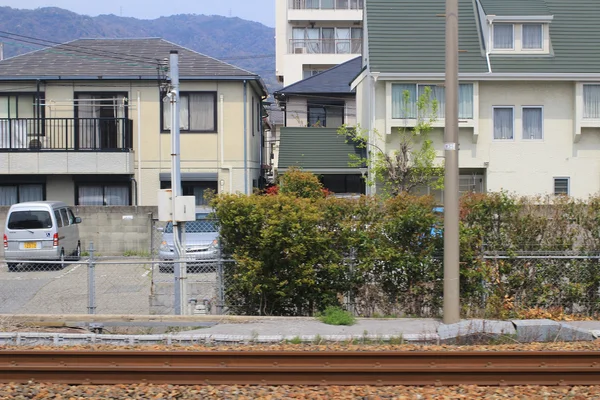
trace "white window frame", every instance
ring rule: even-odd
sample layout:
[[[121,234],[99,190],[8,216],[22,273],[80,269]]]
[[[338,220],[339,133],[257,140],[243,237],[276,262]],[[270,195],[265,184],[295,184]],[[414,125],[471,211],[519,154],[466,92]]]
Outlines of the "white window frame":
[[[526,52],[533,51],[540,51],[544,50],[545,37],[544,36],[544,24],[538,23],[525,23],[521,24],[521,47],[522,51]],[[539,26],[541,33],[541,42],[540,47],[532,48],[527,48],[523,45],[525,41],[524,38],[524,27],[527,26]]]
[[[436,117],[436,121],[445,120],[445,86],[439,82],[433,83],[427,83],[395,82],[391,84],[389,91],[393,91],[393,87],[395,84],[404,85],[414,85],[416,92],[415,105],[419,98],[419,91],[420,87],[429,86],[440,86],[444,88],[444,117]],[[466,120],[473,121],[475,113],[475,84],[472,82],[459,82],[459,89],[461,85],[471,85],[473,91],[472,108],[471,112],[472,118],[459,118],[462,120]],[[418,113],[418,109],[416,109],[416,113],[415,117],[405,118],[390,118],[396,120],[403,120],[418,119],[421,117]],[[391,105],[393,110],[393,98]],[[460,104],[460,97],[459,102]]]
[[[492,124],[491,128],[492,140],[496,142],[514,142],[516,137],[515,113],[515,106],[503,105],[499,105],[497,106],[492,106]],[[512,123],[513,135],[512,139],[495,139],[495,116],[494,109],[512,109]]]
[[[492,34],[491,32],[492,38],[492,44],[493,42],[492,49],[495,51],[514,51],[515,49],[515,40],[516,42],[515,33],[515,24],[513,23],[502,23],[500,24],[493,24],[492,27]],[[510,25],[512,28],[512,47],[508,48],[500,48],[496,47],[495,38],[495,30],[497,25],[507,26],[505,25]]]
[[[595,86],[600,87],[600,83],[584,83],[582,84],[581,95],[582,109],[581,113],[582,117],[580,117],[584,120],[592,121],[596,121],[600,118],[589,117],[586,117],[585,114],[586,107],[585,96],[585,87],[588,86]]]
[[[544,133],[545,129],[544,128],[544,107],[540,105],[523,105],[525,106],[521,106],[521,136],[522,140],[527,141],[543,141],[545,136]],[[533,138],[526,138],[525,136],[524,117],[524,109],[540,109],[541,111],[541,122],[542,126],[541,127],[542,133],[541,138],[537,139]]]
[[[560,195],[565,195],[569,196],[571,195],[570,184],[570,177],[562,176],[556,176],[554,177],[553,178],[553,195],[557,196]],[[558,194],[556,192],[556,180],[559,179],[563,179],[567,181],[567,193],[565,194],[562,193]]]

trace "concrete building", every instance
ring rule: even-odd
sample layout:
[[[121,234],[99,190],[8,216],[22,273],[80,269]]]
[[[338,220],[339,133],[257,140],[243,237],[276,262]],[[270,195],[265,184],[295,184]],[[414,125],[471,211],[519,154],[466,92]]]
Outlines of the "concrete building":
[[[157,190],[170,187],[171,165],[170,104],[164,100],[168,81],[168,62],[170,50],[179,52],[182,190],[184,195],[195,195],[198,204],[202,204],[204,190],[211,189],[217,192],[251,192],[258,184],[261,170],[262,100],[267,94],[260,76],[161,39],[82,39],[0,61],[0,206],[28,200],[60,200],[73,205],[157,205]]]
[[[459,92],[459,159],[461,191],[509,191],[524,195],[566,194],[581,198],[600,192],[600,49],[597,45],[600,41],[600,9],[594,0],[537,0],[519,1],[459,0],[460,87]],[[431,136],[441,164],[445,148],[443,137],[445,96],[444,89],[444,19],[437,16],[444,11],[445,0],[398,1],[368,0],[365,12],[366,37],[365,42],[364,71],[352,82],[357,94],[358,122],[367,129],[385,134],[377,143],[392,152],[398,141],[398,128],[415,125],[416,100],[428,85],[439,106],[435,128]],[[402,97],[407,90],[411,94],[407,105]]]
[[[364,0],[275,0],[276,8],[276,74],[280,82],[287,86],[354,58],[362,53],[362,27]]]

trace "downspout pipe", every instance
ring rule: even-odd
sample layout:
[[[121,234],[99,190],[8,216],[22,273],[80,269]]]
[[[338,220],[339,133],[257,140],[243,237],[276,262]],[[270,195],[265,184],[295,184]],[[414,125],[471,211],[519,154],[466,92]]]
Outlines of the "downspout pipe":
[[[248,158],[247,149],[248,143],[247,145],[248,140],[247,135],[247,82],[245,79],[243,82],[243,105],[244,109],[243,114],[244,126],[243,130],[244,138],[244,193],[248,196]]]

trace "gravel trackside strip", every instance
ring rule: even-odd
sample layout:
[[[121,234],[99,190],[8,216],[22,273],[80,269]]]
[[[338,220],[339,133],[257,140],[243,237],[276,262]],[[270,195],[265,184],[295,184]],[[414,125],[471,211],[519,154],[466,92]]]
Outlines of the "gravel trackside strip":
[[[185,386],[163,385],[121,385],[101,386],[83,385],[79,386],[37,384],[13,385],[12,384],[0,386],[0,399],[33,399],[37,400],[48,399],[62,400],[81,399],[175,399],[179,400],[198,399],[271,400],[279,399],[334,400],[356,399],[367,400],[392,399],[446,400],[453,399],[487,399],[491,400],[502,399],[537,400],[560,399],[583,400],[600,398],[600,386],[550,387],[534,386],[498,387],[460,386],[448,387],[414,387],[392,386],[384,387],[362,386],[275,386]]]

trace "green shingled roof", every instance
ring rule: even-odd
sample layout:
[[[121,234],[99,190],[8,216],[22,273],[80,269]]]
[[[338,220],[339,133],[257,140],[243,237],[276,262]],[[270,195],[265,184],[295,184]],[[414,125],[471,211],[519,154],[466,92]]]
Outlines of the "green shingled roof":
[[[600,74],[600,11],[599,0],[482,0],[486,13],[498,15],[526,16],[538,13],[543,16],[552,15],[554,20],[550,23],[551,55],[490,55],[492,73],[577,73]],[[371,72],[392,73],[444,73],[445,19],[435,15],[444,13],[445,0],[369,0],[366,4],[366,23],[368,31],[369,63]],[[476,4],[475,0],[459,0],[459,48],[467,53],[460,53],[460,73],[488,73],[485,57],[478,32]]]
[[[366,4],[369,58],[370,70],[374,72],[435,73],[443,73],[445,65],[445,19],[437,15],[445,13],[445,0],[368,0]],[[465,52],[460,54],[460,68],[462,72],[487,72],[487,64],[480,46],[472,0],[460,0],[459,11],[460,28],[459,33],[459,48]]]
[[[358,149],[352,144],[346,142],[344,137],[337,134],[337,129],[333,128],[292,128],[288,127],[286,128],[281,128],[280,139],[280,145],[278,167],[282,169],[296,166],[309,171],[313,170],[317,170],[321,171],[329,169],[352,169],[349,165],[350,160],[349,154],[360,154]]]
[[[486,14],[486,15],[509,16],[545,16],[552,15],[544,0],[480,0],[480,2]]]

